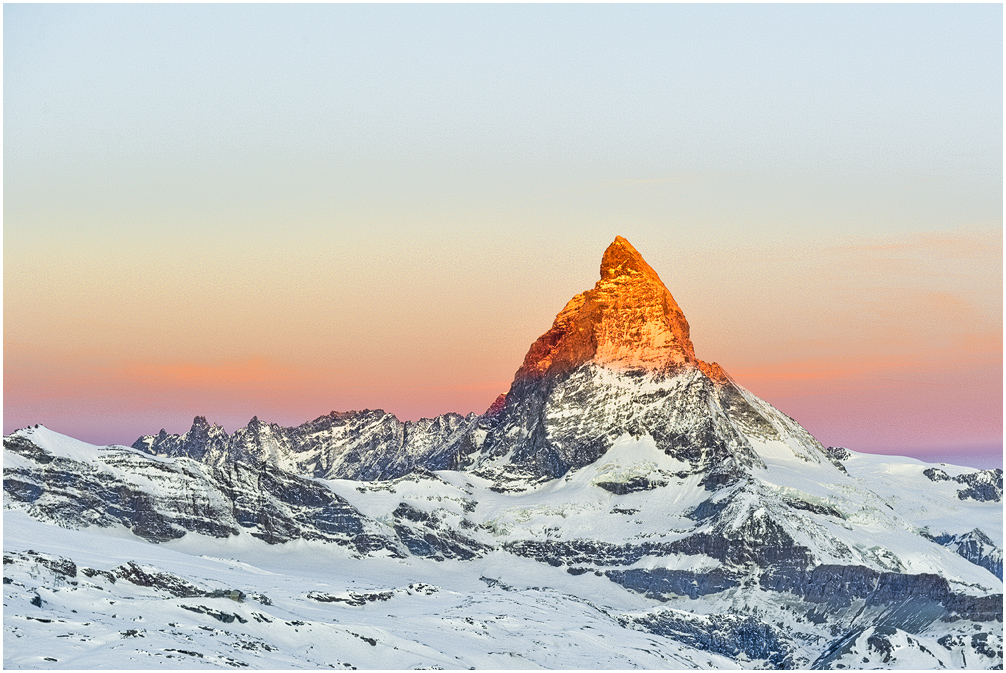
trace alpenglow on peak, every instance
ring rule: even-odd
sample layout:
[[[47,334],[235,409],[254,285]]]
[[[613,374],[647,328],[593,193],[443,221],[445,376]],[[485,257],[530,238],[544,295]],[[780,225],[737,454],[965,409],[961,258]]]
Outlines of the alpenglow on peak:
[[[585,362],[592,361],[612,369],[637,370],[665,370],[693,364],[717,379],[723,376],[721,368],[697,360],[689,334],[689,325],[682,311],[657,274],[625,238],[618,235],[603,253],[599,279],[593,288],[573,297],[556,317],[552,327],[532,345],[517,376],[535,378],[565,373]]]

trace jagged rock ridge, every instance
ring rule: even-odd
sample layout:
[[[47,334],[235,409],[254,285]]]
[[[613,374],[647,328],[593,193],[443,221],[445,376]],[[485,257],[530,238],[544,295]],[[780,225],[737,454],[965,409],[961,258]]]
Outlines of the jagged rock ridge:
[[[368,480],[394,479],[417,469],[452,469],[458,466],[461,456],[475,449],[469,445],[483,420],[474,414],[464,416],[452,412],[430,419],[403,422],[393,415],[379,409],[350,412],[333,412],[296,427],[284,427],[254,418],[244,427],[229,435],[222,427],[209,423],[205,417],[197,416],[188,432],[181,435],[161,433],[139,438],[132,447],[155,455],[171,457],[186,456],[207,464],[218,466],[234,462],[253,464],[264,462],[303,476]]]

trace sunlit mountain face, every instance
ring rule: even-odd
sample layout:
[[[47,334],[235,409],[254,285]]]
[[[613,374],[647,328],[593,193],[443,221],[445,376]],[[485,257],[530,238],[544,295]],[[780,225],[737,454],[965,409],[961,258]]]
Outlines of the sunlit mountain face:
[[[697,359],[685,316],[659,277],[627,240],[618,236],[603,254],[597,285],[571,299],[528,352],[509,389],[482,415],[449,414],[406,423],[380,410],[336,412],[291,428],[255,420],[230,434],[200,416],[186,433],[141,436],[131,447],[89,445],[38,425],[5,437],[4,665],[9,668],[309,667],[360,668],[1002,668],[1002,472],[826,448],[792,419],[738,384],[718,365]]]

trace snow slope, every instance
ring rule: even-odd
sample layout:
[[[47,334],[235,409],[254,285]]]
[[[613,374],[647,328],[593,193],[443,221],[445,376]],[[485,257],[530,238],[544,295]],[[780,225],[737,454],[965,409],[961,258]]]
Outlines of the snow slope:
[[[994,666],[1002,663],[1001,579],[919,531],[969,532],[980,522],[992,541],[1001,537],[1001,504],[958,497],[962,482],[924,476],[933,467],[952,477],[975,471],[848,453],[841,462],[847,473],[826,460],[814,464],[755,444],[762,465],[745,481],[712,491],[648,437],[620,436],[599,460],[556,479],[517,491],[493,490],[496,482],[464,471],[417,472],[391,481],[311,480],[381,546],[358,547],[345,535],[264,536],[263,520],[218,517],[228,534],[212,528],[186,529],[175,480],[182,469],[202,500],[241,502],[260,481],[221,487],[214,472],[187,458],[162,458],[124,447],[93,447],[41,427],[8,436],[5,451],[5,578],[4,663],[7,668],[300,667],[415,668],[731,668],[838,666]],[[68,478],[94,479],[100,473],[113,491],[145,493],[178,534],[148,543],[89,499],[90,518],[74,508],[82,499]],[[712,544],[698,551],[693,540],[724,539],[729,550],[769,549],[772,535],[789,536],[786,549],[807,550],[810,568],[793,575],[786,557],[762,568],[756,555],[743,561]],[[260,501],[281,515],[307,528],[312,520],[297,513],[301,477],[288,476],[285,502],[275,494]],[[822,575],[841,571],[845,593],[814,594]],[[17,498],[35,483],[43,494],[31,502]],[[890,594],[891,580],[916,587]]]

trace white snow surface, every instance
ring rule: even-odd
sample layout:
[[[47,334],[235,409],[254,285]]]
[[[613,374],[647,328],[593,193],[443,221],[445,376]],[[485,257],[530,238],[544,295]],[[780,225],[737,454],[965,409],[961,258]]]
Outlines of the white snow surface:
[[[127,561],[180,576],[205,588],[238,589],[247,595],[240,603],[228,598],[178,598],[157,589],[96,577],[63,578],[35,565],[17,561],[5,566],[4,605],[4,668],[90,669],[163,668],[375,668],[382,669],[441,668],[457,669],[564,668],[738,668],[729,658],[688,648],[661,637],[620,627],[616,620],[619,603],[639,609],[645,601],[600,578],[594,583],[600,590],[588,600],[553,585],[565,574],[529,560],[512,557],[465,563],[380,559],[347,559],[329,544],[296,543],[272,547],[244,535],[224,541],[193,535],[175,543],[154,545],[132,540],[117,540],[89,531],[68,530],[34,521],[18,511],[5,513],[4,542],[6,553],[33,551],[73,559],[77,566],[109,571]],[[312,600],[309,594],[343,597],[389,594],[361,605]],[[235,616],[229,623],[182,606]],[[41,600],[38,608],[30,602],[37,595]]]
[[[931,466],[916,460],[854,453],[843,461],[847,474],[827,460],[774,439],[752,442],[763,465],[754,467],[753,479],[711,493],[700,486],[700,475],[687,473],[687,465],[657,449],[651,437],[622,435],[599,460],[559,478],[516,492],[493,492],[490,481],[469,473],[444,471],[381,482],[316,479],[348,502],[393,538],[394,510],[403,503],[423,512],[436,513],[449,525],[474,524],[471,538],[496,549],[470,561],[358,556],[341,545],[300,540],[271,546],[246,533],[219,539],[193,533],[163,544],[144,543],[123,527],[73,530],[35,520],[5,495],[4,667],[9,668],[452,668],[746,668],[767,666],[766,661],[713,653],[632,625],[632,619],[676,611],[699,620],[726,614],[757,615],[796,637],[795,661],[809,667],[835,635],[803,618],[807,606],[784,594],[735,588],[694,599],[672,596],[657,600],[623,588],[598,572],[579,574],[503,551],[503,544],[524,541],[592,541],[616,545],[678,541],[703,527],[688,515],[706,500],[729,502],[725,515],[739,528],[761,520],[777,521],[796,542],[814,551],[815,562],[865,566],[874,570],[942,575],[956,592],[978,596],[1002,593],[1002,582],[987,570],[922,537],[919,532],[962,534],[979,528],[1002,549],[1002,503],[959,499],[957,482],[930,480],[921,473]],[[850,667],[983,667],[1002,662],[986,655],[990,643],[1002,651],[1002,624],[959,622],[930,625],[925,632],[884,634],[895,652],[880,652],[866,631],[835,661]],[[155,493],[165,483],[145,476],[143,464],[181,465],[199,474],[200,464],[187,458],[160,458],[126,447],[97,447],[40,427],[18,431],[47,452],[107,472],[139,489]],[[204,590],[239,590],[245,598],[175,596],[161,589],[84,575],[82,567],[109,572],[130,561],[156,572],[171,573]],[[618,570],[638,568],[709,572],[721,563],[703,554],[648,557]],[[616,495],[597,484],[627,482],[639,476],[664,483],[662,487]],[[27,551],[74,561],[77,576],[65,577],[37,562]],[[5,449],[4,469],[30,467],[30,460]],[[796,502],[840,513],[835,517],[791,506]],[[967,631],[959,643],[943,648],[937,640]],[[970,469],[939,465],[951,478]],[[968,640],[976,633],[988,633],[977,645]]]

